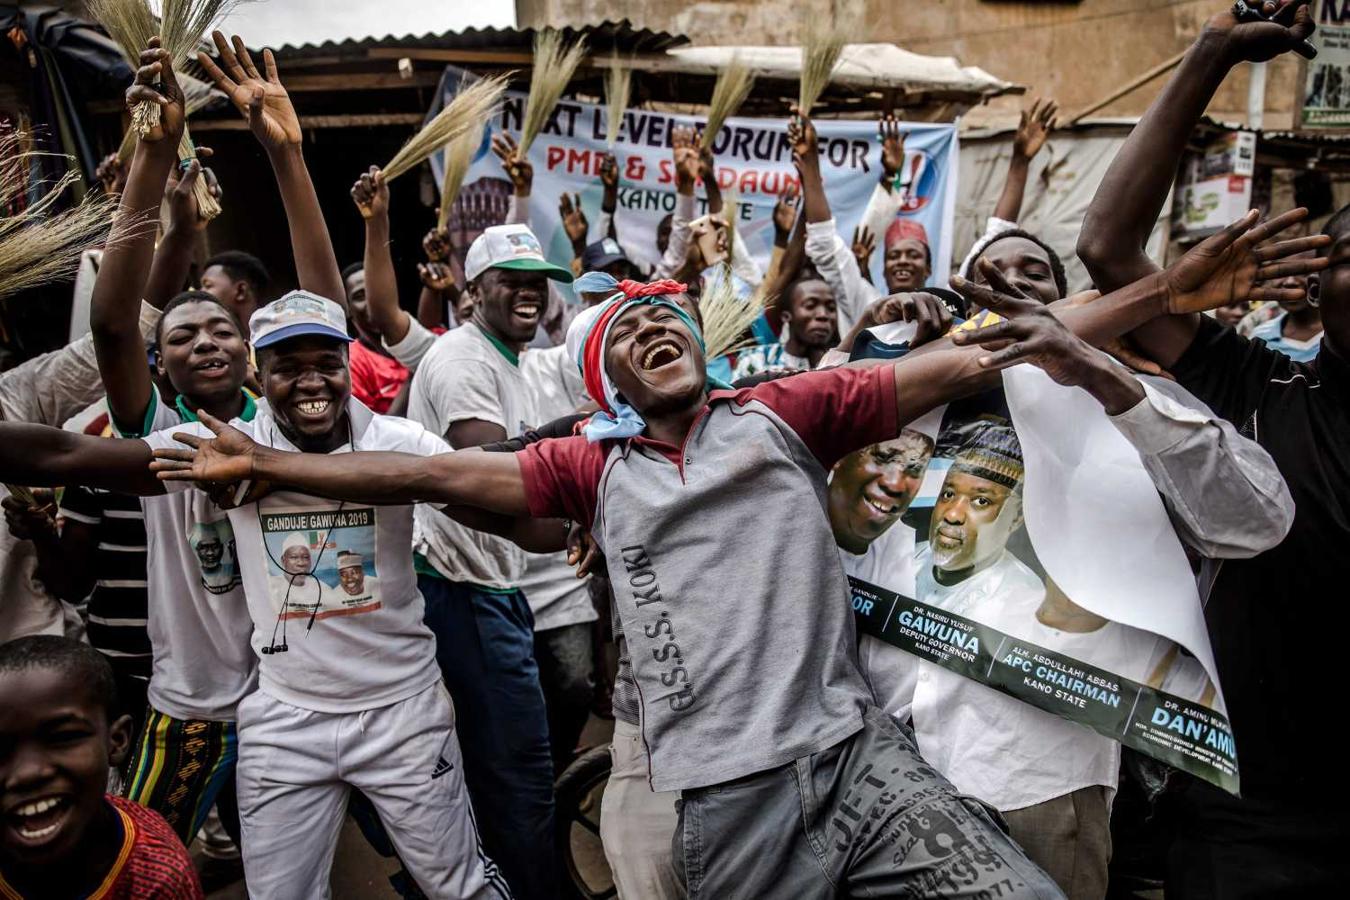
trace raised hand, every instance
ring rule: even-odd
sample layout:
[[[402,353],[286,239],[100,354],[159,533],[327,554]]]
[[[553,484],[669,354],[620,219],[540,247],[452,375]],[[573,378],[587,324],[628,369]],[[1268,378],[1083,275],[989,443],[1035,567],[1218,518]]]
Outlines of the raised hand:
[[[794,161],[799,167],[804,164],[813,165],[818,163],[818,139],[816,130],[810,118],[795,105],[791,109],[791,117],[788,124],[788,138]]]
[[[900,130],[899,120],[892,114],[888,113],[879,121],[879,137],[882,147],[881,158],[883,182],[891,182],[900,174],[904,160],[904,150],[905,134]]]
[[[864,226],[859,226],[854,232],[851,247],[852,252],[857,262],[860,271],[864,278],[871,280],[870,270],[871,260],[876,244],[875,237],[871,231]]]
[[[451,248],[451,242],[449,232],[443,228],[437,227],[431,229],[424,237],[422,243],[425,256],[429,262],[444,262],[450,258]]]
[[[1014,138],[1014,154],[1028,160],[1034,158],[1047,141],[1049,133],[1055,126],[1055,116],[1059,105],[1052,99],[1035,98],[1031,108],[1022,110],[1018,128]]]
[[[196,151],[198,158],[188,161],[185,168],[177,166],[171,169],[166,186],[166,197],[169,214],[168,230],[179,230],[191,233],[199,233],[205,230],[210,220],[201,216],[194,192],[199,178],[206,179],[207,189],[211,196],[219,200],[222,195],[220,186],[212,170],[201,165],[200,160],[212,156],[212,151],[205,147],[197,147]]]
[[[612,191],[618,188],[620,175],[618,162],[614,154],[605,152],[600,168],[600,178],[602,185],[606,191]]]
[[[492,143],[493,152],[501,161],[504,170],[512,183],[517,197],[529,196],[532,188],[533,174],[532,164],[519,151],[517,142],[509,133],[493,134]]]
[[[301,144],[303,136],[299,120],[288,93],[280,81],[274,57],[270,49],[263,50],[264,74],[259,72],[241,38],[237,35],[232,38],[233,49],[221,31],[214,31],[213,38],[222,65],[218,65],[204,52],[198,52],[198,62],[220,91],[225,92],[248,122],[251,131],[269,152]]]
[[[686,194],[692,193],[700,173],[702,162],[695,140],[696,134],[694,128],[687,126],[678,126],[673,129],[671,138],[677,191]]]
[[[389,211],[389,191],[387,182],[380,168],[372,165],[367,172],[362,174],[352,187],[350,194],[363,219],[387,218]]]
[[[141,102],[153,103],[161,109],[159,121],[139,138],[144,143],[164,143],[176,153],[186,122],[185,96],[177,80],[168,51],[161,48],[158,36],[151,38],[146,49],[140,53],[138,67],[133,83],[125,92],[128,109]]]
[[[204,438],[190,433],[174,433],[174,439],[190,449],[164,448],[156,449],[150,468],[161,481],[193,482],[209,492],[218,503],[226,508],[256,499],[266,492],[266,485],[249,483],[246,496],[236,496],[237,488],[252,480],[256,453],[259,448],[248,436],[201,410],[199,414],[200,421],[213,432],[215,438]]]
[[[445,293],[455,290],[457,287],[451,267],[446,262],[432,261],[425,264],[419,264],[417,268],[420,280],[425,287],[434,291]]]
[[[1231,65],[1241,61],[1263,62],[1294,49],[1310,38],[1316,29],[1310,0],[1251,0],[1250,5],[1270,17],[1270,21],[1239,22],[1232,7],[1227,7],[1209,19],[1205,27],[1206,34],[1221,37]]]
[[[1239,301],[1284,301],[1301,299],[1304,289],[1278,287],[1274,282],[1290,276],[1306,275],[1326,268],[1330,261],[1325,258],[1289,258],[1331,244],[1329,236],[1317,235],[1274,241],[1277,235],[1307,218],[1307,208],[1295,208],[1257,226],[1258,212],[1254,209],[1237,222],[1194,247],[1162,273],[1169,312],[1176,314],[1202,312]]]
[[[564,191],[560,199],[559,212],[565,232],[573,245],[584,245],[588,231],[588,222],[582,210],[579,194],[569,195]]]

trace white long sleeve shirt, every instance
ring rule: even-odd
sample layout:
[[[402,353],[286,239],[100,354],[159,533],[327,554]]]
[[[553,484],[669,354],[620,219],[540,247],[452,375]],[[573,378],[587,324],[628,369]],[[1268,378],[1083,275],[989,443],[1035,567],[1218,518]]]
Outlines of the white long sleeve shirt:
[[[859,649],[860,663],[882,707],[898,717],[912,716],[920,753],[964,793],[972,793],[1003,811],[1025,808],[1095,785],[1116,789],[1121,745],[1083,726],[1022,702],[985,685],[918,658],[874,637],[863,635]],[[1294,502],[1271,456],[1181,387],[1161,379],[1142,377],[1146,398],[1111,421],[1136,449],[1163,499],[1180,538],[1208,557],[1251,557],[1281,542],[1293,523]],[[1031,584],[1012,566],[999,564],[947,591],[958,615],[980,601],[980,620],[1013,636],[1074,655],[1077,644],[1083,657],[1141,682],[1170,645],[1148,633],[1115,622],[1084,636],[1058,631],[1039,622],[1034,614],[1044,592],[1009,586]],[[932,565],[914,556],[914,531],[898,522],[884,534],[886,558],[896,562],[883,573],[887,584],[914,585]],[[873,554],[861,557],[842,554],[848,574],[873,581],[882,575],[866,568]],[[1164,688],[1177,693],[1183,689],[1169,682]]]

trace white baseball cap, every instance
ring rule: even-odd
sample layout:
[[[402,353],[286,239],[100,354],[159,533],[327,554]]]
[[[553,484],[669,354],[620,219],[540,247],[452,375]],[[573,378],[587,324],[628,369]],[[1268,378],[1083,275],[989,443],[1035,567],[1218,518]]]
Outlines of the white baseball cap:
[[[255,348],[263,348],[294,337],[305,335],[319,335],[346,342],[354,340],[347,334],[346,318],[341,306],[332,301],[306,291],[296,290],[257,310],[250,319],[251,344]]]
[[[547,262],[538,239],[528,227],[522,224],[490,226],[472,243],[467,253],[464,267],[466,280],[472,281],[489,268],[501,268],[542,272],[547,278],[569,284],[574,280],[570,270]]]

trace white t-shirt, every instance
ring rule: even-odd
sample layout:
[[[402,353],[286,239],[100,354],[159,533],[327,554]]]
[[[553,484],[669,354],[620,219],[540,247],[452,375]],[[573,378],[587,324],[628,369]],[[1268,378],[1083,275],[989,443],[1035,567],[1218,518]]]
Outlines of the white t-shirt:
[[[409,550],[413,529],[413,506],[370,506],[325,500],[293,492],[279,492],[229,512],[242,565],[243,584],[252,621],[252,646],[259,654],[259,688],[293,706],[325,713],[350,713],[390,705],[417,694],[440,679],[433,635],[422,622],[424,609]],[[348,405],[353,441],[332,452],[389,451],[435,456],[451,450],[440,438],[406,419],[376,415],[354,399]],[[265,403],[261,402],[254,421],[234,425],[262,445],[288,451],[296,449],[280,431]],[[339,589],[338,556],[361,555],[370,596],[346,597]],[[176,446],[169,432],[158,432],[147,439],[154,447]],[[302,565],[311,574],[292,579],[283,565]],[[203,425],[187,426],[192,432],[209,435]],[[286,652],[261,653],[284,643]]]
[[[1120,744],[1086,727],[1037,708],[935,664],[917,660],[919,669],[912,702],[913,726],[921,754],[962,792],[973,794],[1002,811],[1015,810],[1063,796],[1084,787],[1101,785],[1115,791],[1120,761]],[[1143,680],[1159,639],[1154,635],[1114,623],[1091,633],[1066,632],[1043,625],[1035,616],[1045,597],[1045,587],[1036,574],[1010,554],[955,586],[938,585],[932,576],[931,553],[926,546],[917,556],[918,597],[928,604],[981,622],[1006,634],[1138,680]],[[873,656],[913,656],[888,645]],[[890,705],[902,698],[881,698]]]
[[[542,631],[596,620],[598,616],[591,602],[587,580],[578,579],[573,568],[566,563],[566,552],[551,554],[526,554],[526,568],[518,583],[525,595],[535,619],[535,631]],[[565,345],[539,350],[527,350],[521,358],[520,369],[534,395],[538,412],[538,425],[572,414],[589,400],[577,366],[569,359]]]
[[[840,556],[846,575],[905,596],[914,597],[916,532],[901,521],[896,521],[859,556],[840,549]],[[909,720],[920,661],[916,657],[868,634],[859,634],[859,663],[878,703],[883,709],[901,721]]]
[[[252,628],[242,586],[235,536],[229,518],[201,491],[176,489],[168,494],[141,498],[147,541],[147,630],[152,644],[153,668],[147,696],[152,708],[178,719],[234,721],[237,704],[257,686],[257,662],[249,644]],[[177,446],[169,437],[173,432],[191,429],[179,408],[162,402],[153,390],[144,428],[151,447]],[[256,409],[250,401],[243,414],[250,418]],[[238,417],[230,423],[239,428],[247,425]]]
[[[540,423],[533,392],[521,368],[511,361],[472,322],[439,336],[418,365],[411,384],[408,417],[436,436],[444,436],[453,423],[474,419],[500,425],[510,438]],[[413,545],[445,579],[500,589],[518,588],[526,566],[525,553],[510,541],[462,526],[430,507],[418,506]]]

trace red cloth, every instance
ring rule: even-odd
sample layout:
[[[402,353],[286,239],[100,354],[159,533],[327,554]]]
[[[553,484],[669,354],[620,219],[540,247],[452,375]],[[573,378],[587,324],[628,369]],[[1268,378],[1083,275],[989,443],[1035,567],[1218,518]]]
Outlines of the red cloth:
[[[373,351],[356,341],[350,344],[349,361],[353,396],[375,412],[381,414],[387,414],[396,396],[410,377],[409,370],[392,358]]]
[[[100,885],[88,896],[87,900],[204,900],[204,894],[189,854],[177,836],[158,813],[123,798],[107,795],[106,800],[117,811],[121,833],[121,847],[113,865]],[[20,894],[0,876],[0,898],[22,898]]]
[[[902,240],[909,239],[917,240],[926,246],[930,243],[925,229],[922,224],[913,219],[897,218],[888,227],[885,236],[884,245],[887,249]]]
[[[742,405],[757,400],[772,410],[797,434],[827,472],[843,457],[858,449],[895,437],[899,431],[893,365],[860,368],[842,367],[766,382],[744,390],[712,391],[708,403],[730,402]],[[613,442],[591,442],[583,436],[540,440],[517,452],[531,516],[569,518],[587,525],[593,524],[599,501],[598,489]],[[677,465],[681,449],[639,435],[632,440],[651,446]],[[771,508],[772,498],[763,501]]]

